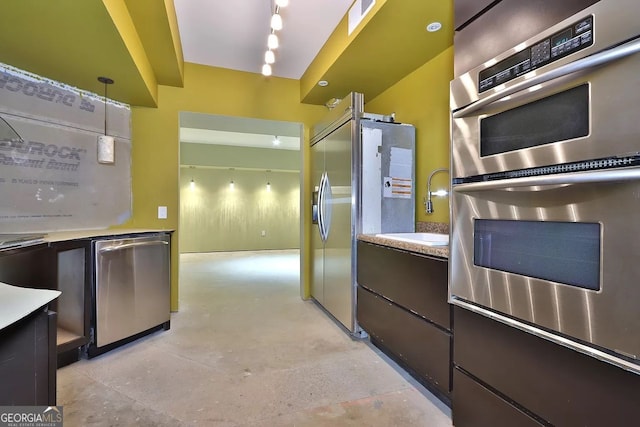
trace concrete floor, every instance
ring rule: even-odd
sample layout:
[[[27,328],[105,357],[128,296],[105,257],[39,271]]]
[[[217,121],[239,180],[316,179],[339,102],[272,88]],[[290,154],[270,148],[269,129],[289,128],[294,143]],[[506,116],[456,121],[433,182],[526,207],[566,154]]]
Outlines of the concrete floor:
[[[432,427],[451,426],[450,410],[367,343],[352,340],[311,301],[302,301],[299,296],[298,251],[267,251],[262,252],[187,254],[181,256],[180,287],[180,312],[172,314],[171,330],[153,334],[91,360],[83,360],[58,370],[58,404],[63,405],[65,426],[356,426],[427,426]]]

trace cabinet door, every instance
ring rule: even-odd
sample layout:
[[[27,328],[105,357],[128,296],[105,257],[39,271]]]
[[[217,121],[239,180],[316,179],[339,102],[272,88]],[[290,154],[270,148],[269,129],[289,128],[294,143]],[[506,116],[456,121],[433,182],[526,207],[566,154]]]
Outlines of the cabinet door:
[[[445,259],[441,260],[359,241],[358,248],[357,280],[358,284],[435,323],[447,330],[451,330],[451,308],[447,301],[448,271],[448,264]]]
[[[312,165],[312,183],[314,211],[313,223],[311,234],[311,247],[312,251],[311,264],[312,275],[311,276],[311,296],[322,304],[324,295],[323,288],[324,279],[323,275],[324,265],[324,243],[321,236],[318,222],[319,220],[319,197],[321,178],[324,172],[324,147],[325,141],[321,141],[311,147]]]
[[[453,356],[455,365],[471,376],[478,379],[514,403],[554,425],[561,426],[615,426],[640,425],[640,412],[637,405],[640,400],[640,376],[564,347],[461,308],[454,307],[455,335]],[[454,406],[458,396],[457,376],[453,378]],[[468,398],[460,401],[461,405],[476,398],[467,393]]]
[[[453,422],[456,427],[485,426],[496,426],[540,427],[544,425],[534,419],[523,411],[498,396],[463,373],[458,369],[453,370],[453,382],[455,386],[453,390],[452,409]]]
[[[18,405],[22,406],[45,405],[56,405],[56,351],[55,347],[56,327],[56,314],[41,308],[35,312],[0,331],[0,376],[2,383],[0,390],[0,405]]]
[[[324,256],[324,306],[330,312],[349,330],[353,330],[353,309],[354,291],[352,277],[352,198],[351,193],[352,187],[351,164],[352,121],[349,121],[335,131],[326,138],[325,153],[325,167],[330,187],[330,194],[327,198],[328,208],[331,213],[327,226],[328,237],[325,243]]]
[[[359,323],[370,335],[374,343],[378,343],[402,361],[404,365],[417,374],[421,382],[433,389],[448,403],[448,398],[450,391],[450,375],[451,361],[450,356],[451,334],[447,333],[409,312],[373,293],[358,286],[358,298],[357,313]]]

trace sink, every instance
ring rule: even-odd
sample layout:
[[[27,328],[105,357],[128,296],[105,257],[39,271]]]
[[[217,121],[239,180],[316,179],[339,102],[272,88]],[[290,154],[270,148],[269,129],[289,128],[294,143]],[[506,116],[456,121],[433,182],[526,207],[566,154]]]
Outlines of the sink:
[[[448,246],[449,242],[449,234],[429,233],[419,233],[394,233],[376,234],[376,237],[380,237],[399,241],[411,243],[428,246]]]

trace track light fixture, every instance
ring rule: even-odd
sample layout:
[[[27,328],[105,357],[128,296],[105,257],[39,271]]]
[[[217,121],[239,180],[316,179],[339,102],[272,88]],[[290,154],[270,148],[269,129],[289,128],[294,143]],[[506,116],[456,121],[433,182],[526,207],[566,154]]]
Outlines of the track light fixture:
[[[283,20],[279,10],[289,4],[289,0],[275,0],[275,9],[270,22],[271,29],[267,41],[268,50],[265,54],[265,63],[262,68],[262,74],[269,77],[272,73],[272,69],[271,64],[275,63],[275,57],[273,50],[279,48],[279,42],[277,34],[274,33],[283,29]]]

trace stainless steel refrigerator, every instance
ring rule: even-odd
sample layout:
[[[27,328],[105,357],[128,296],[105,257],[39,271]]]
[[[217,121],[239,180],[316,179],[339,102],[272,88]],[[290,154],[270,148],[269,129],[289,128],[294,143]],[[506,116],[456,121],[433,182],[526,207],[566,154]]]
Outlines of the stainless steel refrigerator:
[[[368,234],[403,232],[413,232],[415,228],[415,172],[414,161],[415,129],[412,125],[393,123],[390,116],[363,113],[364,102],[362,94],[352,93],[331,109],[324,121],[314,127],[311,140],[312,158],[313,208],[311,296],[332,316],[355,336],[363,334],[355,319],[356,296],[356,236],[361,233]]]

